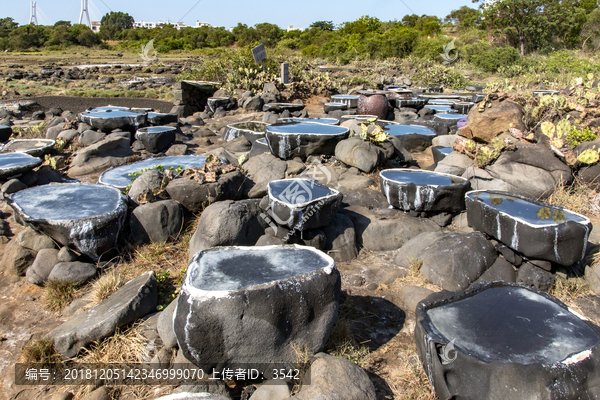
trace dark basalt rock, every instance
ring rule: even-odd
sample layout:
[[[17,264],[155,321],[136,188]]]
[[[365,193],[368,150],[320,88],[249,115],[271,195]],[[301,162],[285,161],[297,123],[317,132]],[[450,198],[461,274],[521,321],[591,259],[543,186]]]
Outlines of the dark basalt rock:
[[[226,110],[232,109],[237,106],[237,102],[235,98],[225,97],[211,97],[207,99],[207,106],[210,111],[214,113],[218,108],[222,108]]]
[[[453,151],[453,148],[451,147],[433,146],[431,149],[434,161],[434,163],[437,167],[437,164]]]
[[[312,123],[290,123],[292,124],[274,125],[267,127],[266,139],[272,154],[282,159],[290,159],[297,156],[302,157],[307,157],[313,154],[321,154],[330,155],[334,153],[336,144],[349,136],[349,129],[344,127]]]
[[[147,115],[147,123],[156,126],[166,125],[172,123],[178,123],[178,115],[173,113],[165,113],[149,112]]]
[[[386,197],[390,205],[405,211],[411,211],[436,213],[441,212],[456,213],[465,209],[465,193],[471,188],[468,179],[452,175],[421,170],[407,169],[389,169],[380,172],[381,182],[381,190]]]
[[[252,121],[250,122],[243,122],[231,124],[226,126],[223,138],[226,141],[230,141],[242,136],[252,143],[256,140],[260,139],[265,137],[266,129],[269,124],[262,122]]]
[[[143,126],[147,123],[147,114],[143,113],[136,113],[124,110],[106,110],[106,111],[82,113],[80,116],[80,120],[96,129],[109,133],[117,129],[133,132]]]
[[[405,149],[410,152],[417,151],[424,151],[426,148],[431,147],[433,138],[437,135],[436,132],[429,128],[424,126],[414,125],[405,125],[394,124],[386,126],[382,128],[390,135],[398,138]]]
[[[449,131],[448,126],[444,123],[439,121],[420,119],[415,119],[417,120],[412,120],[407,123],[413,125],[424,126],[429,128],[436,132],[439,135],[448,135]]]
[[[255,140],[256,141],[252,142],[252,147],[248,155],[248,159],[249,158],[265,153],[270,153],[270,149],[265,137],[261,139]]]
[[[268,103],[263,106],[263,112],[270,111],[277,113],[281,113],[286,110],[292,113],[292,112],[301,111],[305,108],[305,104],[285,103]]]
[[[193,256],[182,285],[173,321],[174,329],[179,347],[186,358],[207,372],[214,368],[259,367],[267,363],[293,363],[296,359],[295,349],[298,345],[313,354],[323,349],[338,311],[341,279],[333,260],[325,254],[313,248],[301,246],[266,246],[262,247],[218,247],[201,251]]]
[[[559,207],[532,200],[525,197],[497,191],[476,191],[466,193],[466,203],[468,224],[475,229],[488,234],[512,249],[530,258],[552,261],[565,266],[569,266],[585,258],[588,238],[592,228],[591,221],[584,216]]]
[[[0,179],[5,179],[11,176],[17,175],[31,170],[36,167],[42,164],[43,161],[40,158],[34,157],[28,154],[14,152],[16,153],[10,153],[0,154]]]
[[[600,394],[600,328],[572,311],[560,301],[547,294],[522,285],[496,282],[478,284],[463,292],[442,291],[429,296],[417,306],[416,316],[415,339],[419,355],[426,373],[439,398],[444,399],[456,398],[467,399],[515,398],[515,392],[520,399],[597,399]]]
[[[56,142],[54,140],[46,139],[15,139],[10,141],[3,146],[0,151],[4,153],[5,152],[14,152],[25,153],[30,155],[34,157],[40,157],[45,154],[49,153],[52,149]]]
[[[270,182],[267,187],[267,191],[269,199],[270,214],[279,225],[299,231],[309,230],[329,225],[335,215],[340,209],[343,195],[337,191],[310,179],[285,179]]]
[[[99,178],[98,183],[105,185],[113,186],[120,190],[124,190],[127,186],[131,184],[131,180],[136,177],[131,174],[156,166],[161,165],[166,169],[171,167],[176,168],[180,166],[184,169],[191,167],[201,167],[205,164],[206,156],[187,155],[185,156],[178,156],[156,157],[126,165],[112,168],[104,172]]]
[[[173,127],[156,126],[154,127],[150,127],[142,128],[137,131],[135,136],[144,146],[146,150],[152,153],[158,153],[166,149],[175,141],[177,129]]]
[[[434,115],[433,120],[441,123],[446,126],[451,133],[455,132],[457,129],[458,120],[467,119],[467,115],[461,114],[457,114],[449,113],[447,114],[438,114]]]
[[[12,128],[9,126],[0,125],[0,142],[5,142],[9,140],[12,134]]]
[[[349,108],[357,108],[358,104],[359,96],[351,95],[335,95],[331,97],[331,102],[346,104],[348,109]]]
[[[114,248],[123,225],[127,214],[127,199],[118,189],[103,185],[89,184],[53,184],[38,186],[20,191],[7,197],[9,203],[20,220],[51,237],[62,245],[71,247],[93,259],[97,259],[105,252]]]
[[[476,104],[473,102],[457,102],[459,103],[454,103],[451,107],[455,110],[460,114],[468,114],[470,110]]]
[[[291,117],[293,118],[280,118],[277,120],[277,124],[282,124],[307,122],[310,123],[319,123],[329,125],[339,125],[339,120],[335,118],[297,118]]]

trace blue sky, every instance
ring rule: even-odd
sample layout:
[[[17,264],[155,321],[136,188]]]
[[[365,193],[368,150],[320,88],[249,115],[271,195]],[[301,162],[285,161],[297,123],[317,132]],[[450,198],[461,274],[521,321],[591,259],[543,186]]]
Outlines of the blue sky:
[[[397,19],[401,20],[404,15],[413,13],[418,14],[436,15],[442,18],[453,10],[465,5],[476,7],[470,0],[430,0],[417,2],[409,0],[394,0],[389,2],[368,0],[303,0],[299,1],[279,0],[261,0],[257,1],[239,0],[225,0],[221,1],[201,0],[191,12],[190,10],[199,0],[176,1],[172,0],[132,0],[128,1],[106,0],[89,0],[90,16],[92,20],[100,20],[103,15],[111,10],[126,12],[133,16],[136,21],[143,20],[155,22],[161,20],[182,21],[189,25],[194,25],[196,20],[205,21],[214,26],[234,27],[239,21],[250,26],[262,22],[271,22],[285,29],[288,25],[304,28],[314,21],[330,20],[337,24],[342,22],[355,20],[363,15],[369,15],[385,21]],[[49,25],[60,19],[78,22],[81,0],[37,0],[37,15],[39,24]],[[29,0],[2,1],[1,17],[10,16],[22,25],[29,22]]]

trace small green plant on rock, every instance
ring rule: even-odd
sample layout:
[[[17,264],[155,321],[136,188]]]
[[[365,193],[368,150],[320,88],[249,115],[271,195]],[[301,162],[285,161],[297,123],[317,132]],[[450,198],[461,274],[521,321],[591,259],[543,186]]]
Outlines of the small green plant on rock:
[[[588,149],[584,151],[577,157],[577,161],[581,162],[581,163],[590,165],[598,162],[600,158],[599,150],[595,149],[595,145],[592,149]]]
[[[567,135],[566,140],[567,144],[573,148],[581,144],[581,143],[593,141],[597,139],[597,135],[589,128],[585,128],[579,129],[574,127]]]
[[[377,118],[372,118],[367,120],[368,124],[361,124],[361,129],[360,138],[365,141],[369,141],[375,144],[379,144],[385,142],[388,138],[389,135],[382,129],[382,127],[376,124]]]

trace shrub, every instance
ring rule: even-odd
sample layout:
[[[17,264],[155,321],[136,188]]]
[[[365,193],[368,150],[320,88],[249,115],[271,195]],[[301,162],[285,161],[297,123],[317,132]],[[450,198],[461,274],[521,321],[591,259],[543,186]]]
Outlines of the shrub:
[[[506,46],[502,47],[494,48],[481,52],[475,52],[469,59],[469,61],[481,69],[487,72],[497,72],[500,67],[504,67],[512,65],[519,59],[519,54],[517,50],[510,46]]]

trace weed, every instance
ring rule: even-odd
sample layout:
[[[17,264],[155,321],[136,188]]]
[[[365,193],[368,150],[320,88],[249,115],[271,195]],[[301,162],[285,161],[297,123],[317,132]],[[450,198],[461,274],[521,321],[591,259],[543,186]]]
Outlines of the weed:
[[[89,296],[92,302],[86,307],[91,307],[101,302],[108,297],[118,289],[125,283],[123,278],[121,274],[114,269],[104,274],[92,284],[92,288]]]
[[[60,362],[60,356],[56,350],[53,341],[45,338],[28,341],[21,351],[19,358],[19,362],[24,363],[35,363],[50,364]]]
[[[422,259],[418,259],[414,256],[410,256],[408,262],[409,260],[410,277],[417,277],[421,276],[420,270],[423,264],[423,263]]]
[[[45,292],[43,298],[44,304],[47,309],[54,311],[58,311],[70,303],[76,297],[79,286],[77,283],[67,282],[63,282],[55,280],[49,280],[45,286]]]
[[[598,203],[598,193],[594,190],[593,186],[576,179],[571,185],[564,185],[562,181],[559,181],[556,185],[553,192],[547,200],[547,203],[553,205],[563,207],[571,211],[579,213],[588,216],[596,215],[600,214],[600,206]]]

